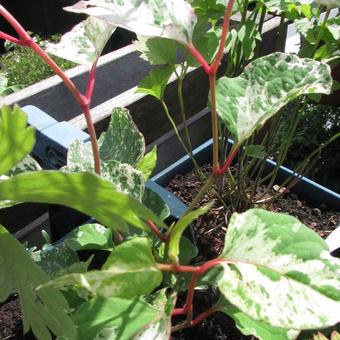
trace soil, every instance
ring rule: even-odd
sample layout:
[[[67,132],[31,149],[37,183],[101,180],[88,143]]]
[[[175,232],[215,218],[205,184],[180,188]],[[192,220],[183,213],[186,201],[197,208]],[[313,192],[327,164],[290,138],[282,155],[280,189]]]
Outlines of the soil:
[[[265,207],[271,211],[288,213],[296,217],[302,222],[318,233],[321,237],[326,238],[336,227],[340,222],[340,212],[332,211],[325,206],[312,206],[292,193],[288,193]],[[215,258],[222,250],[227,224],[226,220],[231,216],[231,211],[225,211],[224,207],[216,199],[215,204],[209,213],[200,217],[192,226],[199,251],[198,257],[193,260],[199,262]],[[206,340],[255,340],[255,337],[242,335],[235,326],[234,321],[222,313],[215,313],[193,328],[183,330],[172,334],[171,340],[199,339]],[[23,335],[20,305],[19,300],[13,296],[0,306],[0,339],[34,339],[33,334]],[[194,171],[184,175],[177,175],[166,188],[188,205],[199,191],[202,184],[199,177]],[[197,315],[213,305],[218,300],[218,292],[214,287],[206,291],[199,291],[195,293],[194,308]],[[211,197],[205,194],[199,205],[203,205],[211,201]],[[210,174],[210,166],[204,166],[202,169],[205,174]],[[179,297],[178,302],[179,306],[184,304],[185,295]],[[274,193],[270,191],[269,195]]]
[[[326,206],[313,206],[300,199],[293,193],[288,192],[270,204],[263,207],[274,212],[278,212],[287,213],[296,217],[302,222],[318,233],[321,237],[326,238],[336,227],[340,222],[340,212],[332,211]],[[200,217],[192,224],[193,232],[199,253],[195,261],[200,262],[208,260],[216,257],[221,253],[225,236],[228,217],[233,213],[227,210],[216,200],[214,205],[209,213]],[[256,339],[255,337],[242,335],[237,329],[233,320],[222,313],[215,313],[195,327],[190,329],[186,329],[172,334],[171,340],[199,339],[210,340],[222,340],[229,339],[233,340]],[[187,204],[191,202],[200,189],[202,185],[200,178],[195,172],[191,172],[184,175],[176,175],[174,179],[168,184],[167,189]],[[194,305],[195,314],[210,308],[216,300],[217,292],[203,291],[195,292]],[[213,199],[208,195],[204,195],[199,205],[204,205]],[[201,168],[204,174],[209,175],[212,168],[208,165]],[[268,193],[269,196],[275,194],[275,189]],[[183,302],[184,298],[179,300],[179,307]]]

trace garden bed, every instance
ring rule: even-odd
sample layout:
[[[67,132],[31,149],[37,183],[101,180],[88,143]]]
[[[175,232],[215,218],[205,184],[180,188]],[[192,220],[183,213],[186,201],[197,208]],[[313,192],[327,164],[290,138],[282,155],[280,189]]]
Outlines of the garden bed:
[[[322,238],[326,238],[337,226],[340,222],[340,212],[331,209],[323,204],[317,205],[308,203],[305,199],[300,199],[295,193],[288,193],[269,204],[260,206],[274,212],[287,213],[297,218],[306,225],[319,234]],[[198,218],[192,225],[196,243],[198,248],[198,256],[192,261],[197,262],[203,262],[217,257],[223,249],[227,223],[232,213],[229,209],[226,210],[220,202],[215,199],[215,203],[210,212]],[[195,339],[200,338],[208,340],[216,340],[233,339],[237,340],[250,339],[257,339],[252,336],[246,336],[239,332],[235,325],[234,321],[223,313],[216,313],[211,316],[200,323],[197,327],[187,329],[174,333],[171,339],[176,340]],[[202,186],[201,180],[199,176],[194,170],[185,174],[178,174],[167,184],[167,189],[185,203],[190,204]],[[194,299],[195,312],[200,313],[214,305],[218,298],[218,289],[211,288],[195,292],[195,301]],[[203,206],[212,200],[212,196],[206,194],[202,199],[199,205]],[[211,165],[206,165],[201,168],[203,173],[208,176],[211,172]],[[267,195],[275,194],[274,190]]]

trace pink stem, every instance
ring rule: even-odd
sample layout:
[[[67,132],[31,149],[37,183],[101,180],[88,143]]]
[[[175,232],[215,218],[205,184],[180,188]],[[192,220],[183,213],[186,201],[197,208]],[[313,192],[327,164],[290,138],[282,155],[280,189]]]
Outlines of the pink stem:
[[[188,50],[202,66],[204,70],[208,75],[210,74],[210,70],[211,68],[207,61],[204,58],[200,53],[195,47],[195,46],[191,44],[184,45]]]
[[[96,70],[98,59],[97,57],[96,59],[92,65],[89,76],[89,78],[86,91],[86,95],[85,95],[89,103],[89,105],[91,104],[94,88],[95,84],[96,74]]]
[[[161,233],[161,232],[153,222],[154,221],[148,220],[147,223],[151,230],[161,241],[165,243],[166,241],[167,243],[167,237]]]
[[[1,31],[0,32],[0,39],[6,40],[16,44],[19,45],[20,45],[23,43],[18,39]]]
[[[19,40],[13,37],[3,34],[2,37],[10,38],[10,41],[15,42],[23,46],[27,46],[37,53],[52,69],[62,80],[79,104],[83,110],[88,129],[90,136],[93,152],[95,172],[100,175],[100,160],[99,153],[95,131],[90,112],[90,100],[88,100],[86,96],[82,95],[71,79],[69,79],[63,71],[47,54],[28,34],[25,30],[13,16],[0,4],[0,13],[16,31],[19,37]],[[89,92],[90,99],[92,96],[94,84],[95,69],[94,67],[93,75],[89,86],[88,84]]]
[[[239,147],[240,146],[237,146],[233,147],[226,160],[222,167],[218,169],[217,174],[218,176],[222,176],[228,169],[232,163],[234,159],[237,154]]]

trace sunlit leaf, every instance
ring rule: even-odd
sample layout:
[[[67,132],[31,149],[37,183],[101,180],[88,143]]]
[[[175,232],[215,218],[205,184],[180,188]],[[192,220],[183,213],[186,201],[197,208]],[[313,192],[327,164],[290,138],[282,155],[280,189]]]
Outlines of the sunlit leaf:
[[[49,279],[46,275],[33,261],[28,253],[21,245],[4,227],[0,226],[0,302],[6,301],[10,293],[17,292],[19,296],[22,310],[24,333],[28,332],[31,328],[37,339],[52,339],[51,332],[58,336],[65,336],[70,339],[76,338],[76,330],[71,318],[68,315],[69,309],[66,301],[62,294],[53,288],[48,288],[42,289],[38,292],[34,289],[39,285],[44,283]]]
[[[135,238],[125,242],[114,248],[101,270],[95,270],[84,273],[75,273],[62,276],[48,282],[45,286],[62,287],[76,285],[86,289],[93,294],[98,296],[109,297],[118,296],[116,297],[131,298],[140,295],[145,295],[149,294],[161,283],[162,277],[162,273],[157,267],[151,251],[149,241],[145,238]]]
[[[89,17],[77,25],[70,31],[63,35],[60,42],[56,44],[50,43],[47,46],[47,52],[57,56],[80,64],[91,65],[101,54],[108,40],[114,31],[115,30],[115,26],[95,17]]]
[[[3,106],[0,111],[0,175],[2,175],[8,171],[27,155],[28,153],[32,151],[35,141],[35,133],[33,127],[27,127],[26,115],[17,105],[12,109],[7,106]]]
[[[241,312],[238,308],[229,303],[222,298],[216,304],[224,307],[218,310],[230,316],[235,322],[237,327],[243,334],[247,336],[252,335],[261,340],[295,340],[300,331],[283,329],[283,328],[274,327],[267,323],[262,321],[257,321],[253,319],[246,314]]]
[[[172,66],[161,66],[151,70],[148,76],[141,80],[139,84],[136,92],[149,94],[149,95],[153,96],[159,100],[163,99],[164,92],[170,78],[174,70]]]
[[[185,230],[193,220],[206,213],[212,208],[213,201],[205,206],[194,211],[190,212],[182,217],[180,219],[175,225],[172,230],[169,245],[169,256],[174,262],[178,263],[179,260],[178,257],[180,250],[180,241],[183,234]]]
[[[184,44],[191,43],[193,31],[197,20],[194,11],[188,2],[184,0],[161,0],[149,1],[107,0],[91,0],[87,1],[80,1],[73,6],[64,8],[71,12],[88,14],[104,20],[109,24],[116,25],[134,32],[145,37],[162,37],[176,40]]]
[[[146,220],[151,220],[161,227],[166,227],[164,223],[158,219],[156,215],[142,205],[138,201],[127,195],[116,191],[115,187],[108,181],[103,179],[96,175],[89,173],[65,173],[58,171],[41,171],[21,174],[4,181],[0,181],[0,201],[6,199],[21,202],[35,202],[65,205],[84,213],[97,219],[99,223],[117,230],[127,230],[127,224],[149,231],[149,227],[145,223]]]
[[[149,179],[151,176],[155,167],[156,167],[157,159],[157,145],[155,145],[150,152],[147,153],[139,162],[136,166],[136,169],[143,173],[145,181]]]
[[[30,155],[26,155],[26,156],[8,171],[7,171],[6,175],[10,177],[24,172],[35,171],[39,171],[42,169],[38,162],[32,157]]]
[[[135,298],[130,300],[116,297],[106,298],[100,297],[96,297],[81,305],[79,309],[75,312],[74,320],[77,326],[79,339],[131,339],[147,325],[159,318],[159,310],[151,306],[141,298]]]
[[[217,82],[216,90],[217,110],[219,116],[227,125],[235,140],[240,143],[250,136],[256,129],[261,126],[282,107],[292,100],[302,94],[319,93],[329,94],[331,90],[332,82],[330,74],[330,67],[326,64],[309,59],[302,59],[294,55],[279,53],[275,53],[256,60],[247,66],[244,71],[239,77],[233,78],[222,77]]]
[[[234,214],[230,220],[225,241],[225,247],[220,257],[231,264],[223,263],[224,273],[218,284],[220,290],[227,300],[253,319],[266,322],[275,327],[290,329],[310,329],[321,328],[333,325],[340,321],[340,260],[335,258],[330,255],[325,241],[295,218],[288,215],[269,212],[261,209],[253,209],[241,214]]]
[[[171,334],[171,314],[175,306],[176,300],[176,292],[173,292],[168,298],[165,293],[165,289],[158,291],[152,302],[153,307],[159,310],[159,318],[155,321],[149,324],[140,332],[132,340],[162,340],[169,339]]]
[[[100,157],[102,161],[114,160],[119,162],[129,164],[134,167],[140,162],[144,155],[145,151],[145,143],[144,138],[133,121],[131,116],[128,110],[123,108],[115,108],[112,112],[109,126],[106,132],[102,133],[98,142],[100,149]]]
[[[66,243],[68,247],[76,251],[78,250],[93,249],[107,249],[113,247],[112,240],[112,230],[107,228],[97,223],[92,224],[85,224],[78,227],[74,229],[69,233],[65,237],[64,243]]]

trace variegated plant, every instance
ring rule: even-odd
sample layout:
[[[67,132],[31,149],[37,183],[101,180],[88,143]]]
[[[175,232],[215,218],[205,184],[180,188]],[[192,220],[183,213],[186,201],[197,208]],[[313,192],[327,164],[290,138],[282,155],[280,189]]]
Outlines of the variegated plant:
[[[21,169],[32,170],[32,161],[25,158],[34,146],[34,131],[26,125],[26,117],[19,108],[3,108],[0,113],[0,207],[28,201],[65,205],[92,216],[96,221],[76,228],[59,244],[28,252],[0,225],[0,301],[4,301],[14,291],[21,297],[25,332],[31,328],[38,339],[51,339],[52,333],[62,339],[169,339],[172,332],[196,325],[217,310],[232,317],[243,334],[252,334],[261,339],[295,339],[302,330],[329,327],[340,321],[340,261],[330,256],[326,242],[296,219],[287,215],[255,209],[231,216],[225,240],[225,247],[218,258],[193,266],[189,263],[196,255],[196,247],[183,235],[190,223],[211,208],[211,203],[194,211],[197,201],[228,169],[238,150],[249,136],[287,103],[302,94],[331,92],[330,69],[326,64],[288,54],[277,53],[255,60],[237,77],[215,79],[226,45],[230,16],[235,9],[233,0],[206,3],[202,0],[91,0],[79,2],[66,10],[90,15],[88,19],[66,34],[58,45],[49,47],[49,51],[80,63],[92,65],[86,93],[82,94],[66,76],[55,68],[79,102],[86,115],[92,143],[76,141],[70,146],[66,166],[60,171],[31,171],[22,173]],[[149,178],[156,163],[156,148],[146,155],[144,140],[126,109],[113,109],[109,130],[96,140],[90,118],[90,107],[98,58],[115,25],[126,28],[141,36],[145,58],[164,65],[154,70],[141,84],[139,91],[148,93],[162,101],[166,84],[173,72],[178,72],[175,55],[179,45],[187,51],[183,56],[191,66],[194,59],[203,66],[211,84],[210,101],[214,142],[212,174],[183,217],[169,226],[163,221],[169,216],[169,210],[160,197],[144,187],[144,182]],[[199,315],[192,314],[195,289],[202,283],[219,287],[220,298],[215,305]],[[225,12],[219,43],[215,45],[217,33],[199,28],[198,11],[221,10]],[[19,39],[0,32],[0,36],[35,49],[53,68],[53,63],[45,53],[36,47],[13,17],[0,4],[0,14],[11,23],[19,34]],[[217,116],[226,124],[236,141],[227,159],[219,159]],[[101,268],[89,270],[91,259],[80,263],[76,250],[100,249],[109,255]],[[187,292],[184,306],[176,305],[177,294],[184,288]],[[172,325],[172,316],[185,315],[183,322]],[[245,49],[249,55],[254,47],[252,43]],[[246,40],[245,31],[237,39]],[[248,152],[259,153],[254,149],[248,148]],[[253,39],[257,33],[251,28]],[[209,47],[200,49],[205,42]]]

